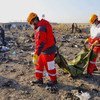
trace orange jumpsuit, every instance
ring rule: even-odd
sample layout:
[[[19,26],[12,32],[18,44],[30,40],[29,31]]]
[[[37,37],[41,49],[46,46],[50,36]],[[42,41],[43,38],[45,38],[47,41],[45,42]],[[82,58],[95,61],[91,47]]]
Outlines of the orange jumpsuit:
[[[41,20],[37,23],[37,26],[35,30],[35,54],[39,55],[38,56],[38,63],[35,67],[35,73],[36,79],[40,80],[41,79],[43,78],[43,72],[44,68],[45,68],[47,72],[50,77],[51,81],[56,81],[56,71],[55,64],[54,60],[56,51],[55,40],[52,30],[52,28],[49,22],[43,19]]]
[[[89,46],[91,47],[92,44],[96,41],[98,41],[100,45],[100,24],[96,25],[98,26],[92,26],[90,30],[91,36],[89,38]],[[96,65],[96,61],[97,57],[95,58],[91,61],[89,61],[89,65],[87,69],[87,72],[92,75],[92,74],[97,67]],[[99,52],[100,54],[100,46],[96,46],[93,48],[93,52],[98,55]]]

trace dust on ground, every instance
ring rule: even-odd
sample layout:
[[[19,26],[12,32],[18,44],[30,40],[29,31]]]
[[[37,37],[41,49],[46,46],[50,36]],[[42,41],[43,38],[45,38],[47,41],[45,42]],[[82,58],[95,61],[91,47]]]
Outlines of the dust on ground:
[[[31,82],[31,81],[35,79],[34,74],[34,67],[32,63],[31,53],[33,52],[34,48],[34,41],[31,40],[31,33],[33,33],[33,31],[31,30],[9,30],[11,31],[6,31],[6,41],[7,39],[9,45],[8,46],[10,49],[10,51],[6,52],[1,52],[0,55],[0,100],[81,100],[75,95],[81,95],[81,92],[85,93],[89,93],[90,97],[90,100],[100,100],[100,69],[99,71],[94,73],[93,77],[89,78],[88,78],[84,75],[73,79],[69,74],[65,74],[56,64],[57,69],[58,85],[58,90],[56,93],[52,93],[49,91],[45,89],[46,85],[46,84],[49,79],[46,75],[44,78],[44,82],[45,84],[41,87],[34,85],[32,87]],[[58,25],[53,25],[54,31],[55,36],[57,41],[57,45],[59,46],[63,38],[66,39],[63,41],[63,45],[60,49],[60,53],[62,53],[68,61],[74,59],[75,55],[81,51],[83,47],[83,43],[86,38],[87,38],[89,34],[84,33],[87,31],[87,25],[79,24],[81,25],[81,29],[84,28],[86,29],[84,32],[80,33],[71,33],[70,26],[69,24],[65,25],[65,30],[63,25],[60,25],[56,24]],[[99,67],[100,65],[98,65],[98,69]]]

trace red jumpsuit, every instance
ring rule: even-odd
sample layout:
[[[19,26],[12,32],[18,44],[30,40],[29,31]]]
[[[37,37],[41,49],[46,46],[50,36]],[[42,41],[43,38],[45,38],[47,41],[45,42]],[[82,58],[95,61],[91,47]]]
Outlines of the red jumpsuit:
[[[96,26],[92,27],[92,28],[90,32],[91,32],[91,36],[89,38],[89,46],[90,46],[96,41],[98,41],[100,45],[100,24],[98,25],[95,27]],[[96,66],[96,61],[97,57],[93,59],[93,60],[89,62],[89,67],[88,65],[87,72],[90,74],[92,74],[97,67]],[[93,48],[93,52],[98,55],[99,52],[100,54],[100,46],[96,46]]]
[[[35,54],[37,54],[39,56],[38,61],[38,63],[35,67],[35,75],[38,80],[43,78],[43,73],[44,67],[48,73],[48,74],[50,77],[51,81],[56,81],[56,71],[54,59],[55,57],[56,48],[55,44],[55,40],[52,30],[52,28],[49,22],[43,19],[39,21],[35,29]]]

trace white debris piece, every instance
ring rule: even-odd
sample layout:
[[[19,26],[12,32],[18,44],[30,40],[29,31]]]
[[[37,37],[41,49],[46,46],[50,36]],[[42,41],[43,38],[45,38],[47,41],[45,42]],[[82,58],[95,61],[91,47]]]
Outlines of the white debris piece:
[[[0,51],[8,51],[9,49],[9,48],[5,46],[1,46],[3,47],[0,49]]]
[[[75,95],[81,99],[79,100],[89,100],[90,96],[91,97],[89,93],[85,92],[83,94],[83,92],[80,94]]]

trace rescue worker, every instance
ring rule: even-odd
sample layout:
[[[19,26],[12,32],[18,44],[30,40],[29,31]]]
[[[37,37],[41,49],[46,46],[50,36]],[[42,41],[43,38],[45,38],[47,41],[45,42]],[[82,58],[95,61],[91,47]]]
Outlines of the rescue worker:
[[[86,40],[88,41],[85,41],[89,43],[89,47],[92,47],[93,45],[93,52],[97,55],[96,58],[95,58],[91,61],[89,61],[89,64],[87,69],[87,73],[90,75],[92,75],[95,70],[97,70],[96,64],[96,60],[98,56],[99,54],[100,56],[100,21],[98,20],[98,16],[95,14],[94,14],[90,17],[89,21],[92,26],[91,25],[90,32],[90,37]]]
[[[1,41],[3,46],[6,46],[5,35],[4,29],[0,26],[0,33]]]
[[[57,83],[56,69],[54,60],[56,51],[55,40],[53,33],[52,28],[49,22],[48,21],[43,19],[39,20],[39,18],[36,13],[32,13],[34,12],[30,13],[27,19],[27,20],[29,24],[34,26],[35,36],[35,51],[33,57],[34,62],[35,66],[35,71],[36,81],[32,81],[33,85],[34,84],[42,85],[43,83],[43,74],[44,68],[45,68],[50,78],[50,82],[46,84],[51,87],[52,87],[56,85]]]
[[[72,32],[70,33],[74,33],[75,27],[74,23],[73,23],[71,28]]]

